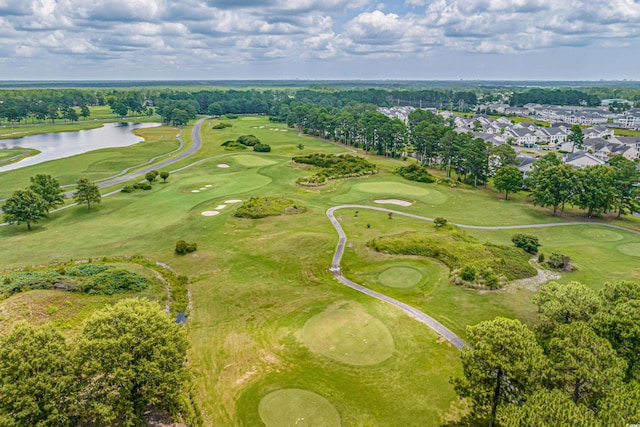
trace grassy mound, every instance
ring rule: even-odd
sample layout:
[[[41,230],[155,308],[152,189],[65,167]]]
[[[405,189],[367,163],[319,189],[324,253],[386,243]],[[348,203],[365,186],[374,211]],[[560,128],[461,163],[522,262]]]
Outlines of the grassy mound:
[[[398,168],[395,173],[408,180],[427,183],[432,183],[436,181],[436,177],[429,173],[428,169],[419,165],[415,163],[410,165]]]
[[[624,254],[636,257],[640,257],[640,243],[629,243],[622,245],[618,246],[618,251]]]
[[[378,275],[379,282],[385,286],[393,288],[405,289],[414,287],[422,281],[424,277],[420,271],[416,269],[408,267],[400,267],[392,267],[387,269]]]
[[[97,294],[111,295],[115,293],[136,292],[143,290],[149,285],[148,280],[142,275],[104,264],[85,264],[76,266],[65,267],[61,266],[55,269],[38,269],[31,271],[16,271],[0,275],[0,297],[8,297],[17,293],[32,290],[54,289]]]
[[[338,156],[329,154],[320,154],[316,153],[311,155],[293,157],[293,161],[296,163],[312,165],[323,169],[312,176],[298,179],[298,183],[302,185],[313,186],[317,186],[325,184],[328,180],[351,177],[355,177],[377,173],[377,169],[375,165],[360,157],[351,155]]]
[[[259,406],[259,416],[267,427],[321,426],[326,427],[340,427],[341,422],[339,413],[331,403],[323,397],[310,391],[299,389],[283,389],[269,393],[261,399]]]
[[[290,199],[275,197],[252,197],[241,205],[235,212],[235,216],[238,217],[256,219],[272,216],[278,216],[288,214],[296,214],[306,212],[305,208],[298,205]]]
[[[380,237],[368,242],[368,246],[380,252],[394,254],[423,256],[438,259],[452,269],[452,282],[466,286],[481,288],[499,288],[507,281],[535,276],[536,270],[528,263],[530,256],[524,251],[515,247],[490,244],[481,242],[456,227],[450,226],[445,226],[431,232],[408,232],[397,235]]]
[[[302,338],[307,347],[314,352],[346,364],[361,366],[378,364],[390,357],[394,350],[394,340],[387,327],[379,320],[370,315],[356,305],[342,302],[333,305],[323,312],[309,319],[305,324],[302,330]]]

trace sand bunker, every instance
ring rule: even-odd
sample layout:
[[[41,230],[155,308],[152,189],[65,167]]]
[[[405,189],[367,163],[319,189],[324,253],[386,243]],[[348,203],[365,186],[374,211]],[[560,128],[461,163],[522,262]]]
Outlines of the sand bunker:
[[[203,191],[208,189],[206,187],[202,187],[198,190]]]
[[[219,215],[221,213],[217,211],[204,211],[203,210],[202,215],[207,217]]]
[[[217,167],[220,168],[229,168],[230,166],[226,164],[218,164]]]
[[[207,188],[209,188],[213,187],[213,185],[209,184],[204,186]]]
[[[234,199],[232,200],[227,200],[223,203],[228,204],[230,204],[239,203],[243,201],[238,199]]]
[[[374,203],[383,204],[392,204],[406,207],[412,205],[412,203],[410,202],[405,201],[397,199],[379,199],[374,201],[376,202]]]
[[[221,204],[223,205],[219,205],[214,209],[218,210],[221,210],[227,207],[225,206],[227,205]]]
[[[193,190],[190,192],[194,193],[198,193],[201,191],[199,190]]]

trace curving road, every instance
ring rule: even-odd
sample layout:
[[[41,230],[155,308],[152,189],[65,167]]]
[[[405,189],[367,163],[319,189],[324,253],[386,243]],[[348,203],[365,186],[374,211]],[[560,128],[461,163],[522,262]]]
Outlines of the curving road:
[[[152,165],[138,171],[126,174],[127,171],[140,165],[133,166],[112,177],[104,178],[109,180],[101,183],[102,180],[96,181],[99,188],[103,188],[119,184],[137,178],[145,176],[150,171],[167,166],[184,159],[194,154],[200,149],[202,144],[200,134],[202,123],[210,117],[204,117],[197,121],[192,130],[192,143],[189,149],[178,155],[157,164]],[[181,132],[176,136],[180,142],[180,147],[172,152],[157,156],[146,162],[141,165],[148,164],[158,158],[168,155],[181,149],[184,145],[184,141],[180,138]],[[77,205],[77,203],[72,203],[51,211],[51,214]],[[118,189],[102,195],[104,197],[118,193],[121,190]],[[73,192],[65,193],[65,198],[73,197]],[[5,226],[9,223],[2,223],[0,226]],[[2,211],[0,208],[0,215]]]
[[[346,234],[335,216],[336,210],[351,208],[373,210],[432,222],[433,218],[427,217],[386,208],[352,204],[346,204],[328,208],[326,214],[339,236],[339,240],[332,261],[331,271],[336,279],[345,285],[360,292],[393,305],[402,310],[408,315],[426,325],[453,344],[456,348],[461,349],[468,345],[465,341],[429,315],[415,308],[397,300],[353,282],[342,275],[340,266],[347,239]],[[478,226],[452,223],[460,228],[486,230],[496,230],[541,228],[580,225],[598,225],[622,230],[640,235],[640,231],[630,229],[620,226],[596,222],[563,222],[561,223],[539,224],[504,226]]]

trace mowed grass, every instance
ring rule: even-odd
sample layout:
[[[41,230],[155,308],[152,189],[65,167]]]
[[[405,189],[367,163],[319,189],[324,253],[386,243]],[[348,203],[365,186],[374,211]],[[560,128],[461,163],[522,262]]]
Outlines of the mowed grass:
[[[308,320],[302,329],[301,336],[304,343],[311,351],[349,365],[361,366],[378,364],[391,356],[394,350],[394,343],[392,335],[383,323],[360,308],[348,302],[338,302]]]
[[[264,407],[278,390],[302,390],[294,400],[309,392],[325,398],[338,413],[341,425],[440,426],[460,410],[449,378],[461,374],[456,348],[437,343],[438,335],[395,308],[341,285],[328,271],[338,236],[326,217],[326,208],[343,202],[377,206],[375,198],[401,198],[415,203],[411,207],[387,206],[394,209],[432,217],[443,216],[454,222],[497,225],[556,221],[546,211],[513,201],[504,202],[497,194],[431,184],[411,183],[389,172],[404,162],[380,158],[381,173],[372,177],[336,180],[321,188],[302,188],[295,181],[309,172],[290,165],[291,157],[301,152],[295,145],[303,143],[303,152],[345,153],[344,149],[315,139],[298,137],[297,132],[268,131],[277,126],[264,118],[242,118],[230,121],[234,127],[212,131],[206,123],[202,131],[204,146],[201,152],[173,167],[203,161],[170,176],[168,184],[154,184],[152,191],[113,195],[88,212],[85,205],[59,212],[27,233],[25,225],[0,227],[0,268],[90,257],[139,254],[163,261],[190,278],[193,309],[187,324],[190,340],[189,358],[195,381],[194,394],[201,408],[206,425],[265,426],[265,417],[273,416],[276,422],[287,422],[288,399],[274,400],[266,416]],[[454,286],[448,280],[448,268],[432,260],[375,253],[364,245],[374,237],[433,227],[431,223],[359,209],[344,209],[337,213],[353,246],[346,249],[342,267],[346,277],[418,307],[464,336],[465,326],[500,315],[535,322],[536,315],[531,290],[516,288],[483,293]],[[613,276],[638,277],[637,257],[624,254],[617,249],[634,251],[639,238],[617,230],[601,234],[600,227],[536,229],[547,255],[551,249],[570,251],[579,271],[562,276],[564,281],[583,275],[594,288]],[[354,365],[312,350],[303,337],[305,328],[346,302],[359,314],[343,316],[347,326],[363,319],[382,324],[393,340],[389,357],[374,364]],[[306,207],[306,213],[255,220],[233,217],[238,204],[227,204],[217,216],[205,217],[200,214],[232,199],[247,200],[251,197],[286,197]],[[273,147],[272,153],[226,153],[219,144],[243,134],[253,134]],[[327,337],[354,351],[358,337],[368,340],[366,327],[351,336],[342,328],[331,329],[326,323]],[[480,240],[508,244],[512,231],[472,232]],[[173,253],[176,240],[198,243],[198,251],[181,257]],[[47,305],[63,305],[45,296],[32,303],[22,305],[48,314]],[[418,270],[422,278],[414,286],[406,288],[388,286],[415,279],[406,269]],[[308,400],[300,397],[302,412],[289,414],[299,418],[314,412]],[[384,278],[386,270],[407,273],[405,279]],[[216,166],[222,163],[230,165],[226,170]],[[124,159],[133,147],[123,150]],[[16,316],[4,317],[13,323]]]
[[[119,173],[126,168],[143,163],[154,157],[176,150],[180,146],[176,136],[180,130],[165,126],[135,130],[136,135],[146,139],[142,142],[131,146],[98,150],[58,160],[45,162],[28,167],[0,173],[0,199],[6,198],[15,190],[26,187],[30,184],[30,177],[39,174],[48,174],[59,180],[61,185],[74,184],[80,177],[86,177],[92,180],[102,179]],[[182,137],[190,139],[190,127],[183,131]]]
[[[259,408],[260,417],[267,427],[293,427],[301,425],[309,425],[331,427],[341,427],[339,414],[335,408],[328,400],[317,394],[306,390],[294,389],[284,389],[270,393],[261,400]]]

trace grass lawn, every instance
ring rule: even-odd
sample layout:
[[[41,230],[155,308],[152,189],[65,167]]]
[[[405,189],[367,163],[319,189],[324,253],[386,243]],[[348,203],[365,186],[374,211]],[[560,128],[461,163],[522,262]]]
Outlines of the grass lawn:
[[[0,166],[2,166],[22,160],[24,158],[38,154],[39,152],[38,150],[26,148],[10,148],[6,149],[0,149]]]
[[[640,131],[628,129],[624,129],[616,128],[614,130],[614,134],[617,136],[640,136]]]
[[[56,213],[27,233],[25,225],[0,227],[0,269],[90,257],[140,254],[166,263],[191,279],[192,310],[187,325],[191,344],[189,356],[195,379],[194,393],[207,425],[272,426],[318,419],[323,425],[440,426],[462,411],[448,378],[461,374],[456,348],[437,343],[438,335],[393,307],[339,284],[328,270],[338,237],[325,215],[327,207],[347,202],[375,206],[374,199],[399,198],[413,203],[410,207],[384,206],[431,217],[444,216],[451,222],[488,225],[557,222],[547,211],[518,201],[522,194],[506,202],[497,193],[409,182],[389,172],[405,162],[366,156],[380,165],[380,174],[361,178],[336,180],[317,188],[300,187],[295,180],[313,172],[291,165],[291,157],[298,154],[347,152],[342,148],[316,139],[304,138],[262,117],[245,117],[229,121],[233,127],[215,131],[206,122],[202,129],[203,149],[192,158],[175,165],[173,169],[200,162],[170,176],[167,184],[154,184],[153,190],[114,194],[88,212],[85,205]],[[421,221],[360,209],[345,209],[337,212],[350,242],[342,263],[346,277],[421,308],[464,337],[465,326],[500,315],[519,318],[531,323],[536,319],[530,289],[511,287],[495,292],[470,291],[449,283],[447,267],[430,259],[379,254],[364,245],[375,237],[419,230],[433,225]],[[568,254],[575,262],[578,271],[563,275],[562,281],[578,279],[596,288],[613,277],[640,278],[637,253],[640,236],[587,226],[535,230],[547,255],[553,250]],[[37,311],[38,321],[53,321],[72,330],[88,312],[110,302],[76,296],[70,303],[79,314],[64,315],[68,305],[58,294],[26,292],[2,301],[0,311],[6,325]],[[97,177],[150,156],[136,145],[108,154],[97,152],[53,162],[45,169],[73,183],[73,177],[88,172]],[[257,219],[236,218],[233,214],[242,203],[252,197],[284,197],[307,208],[304,213]],[[272,153],[226,152],[220,143],[250,133],[272,147]],[[158,132],[149,140],[168,150],[176,130],[157,127],[144,132]],[[512,232],[468,231],[480,240],[508,244]],[[198,251],[182,256],[174,254],[176,240],[198,243]],[[35,167],[26,168],[21,179],[1,174],[3,184],[25,186]],[[203,211],[218,211],[216,216],[202,216]]]

